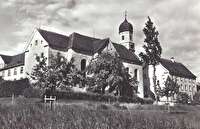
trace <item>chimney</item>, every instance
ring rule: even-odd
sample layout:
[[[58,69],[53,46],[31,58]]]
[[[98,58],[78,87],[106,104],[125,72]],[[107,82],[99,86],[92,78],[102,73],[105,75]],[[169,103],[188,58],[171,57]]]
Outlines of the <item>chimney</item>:
[[[171,57],[171,61],[174,63],[175,62],[175,58],[173,57]]]

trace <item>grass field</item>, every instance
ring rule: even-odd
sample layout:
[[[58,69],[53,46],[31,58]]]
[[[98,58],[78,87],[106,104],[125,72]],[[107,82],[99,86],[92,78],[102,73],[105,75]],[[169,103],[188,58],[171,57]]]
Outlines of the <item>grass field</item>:
[[[122,108],[118,105],[98,103],[86,101],[70,101],[66,102],[60,101],[58,104],[57,103],[51,111],[50,107],[46,104],[40,103],[38,99],[32,99],[30,102],[30,99],[20,98],[15,99],[14,103],[5,104],[11,102],[11,98],[5,98],[0,100],[0,128],[3,129],[200,129],[200,108],[197,106],[179,106],[171,108],[171,113],[167,112],[166,107],[162,106],[146,105],[129,105],[127,109],[126,108]],[[183,112],[176,112],[178,111],[185,111]]]

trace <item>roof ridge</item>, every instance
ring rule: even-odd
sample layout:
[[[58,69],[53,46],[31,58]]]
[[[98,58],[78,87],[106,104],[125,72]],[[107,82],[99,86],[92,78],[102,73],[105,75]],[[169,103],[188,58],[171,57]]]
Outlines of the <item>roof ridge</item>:
[[[92,37],[82,34],[75,32],[74,32],[70,35],[75,35],[76,34],[80,36],[82,36],[88,38],[99,40],[102,40],[100,38],[96,38]]]
[[[39,30],[44,31],[56,34],[68,37],[70,37],[64,34],[59,33],[54,31],[47,30],[45,29],[37,28],[38,31],[41,31]]]

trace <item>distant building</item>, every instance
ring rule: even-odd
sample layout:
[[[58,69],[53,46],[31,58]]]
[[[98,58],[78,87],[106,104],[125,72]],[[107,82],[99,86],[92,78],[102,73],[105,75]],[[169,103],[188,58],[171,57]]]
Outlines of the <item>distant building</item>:
[[[179,90],[180,92],[184,92],[188,94],[189,95],[191,100],[193,99],[193,95],[197,92],[196,81],[196,76],[183,65],[182,63],[178,62],[175,61],[173,57],[171,60],[163,59],[161,59],[159,64],[156,67],[156,73],[157,81],[159,84],[161,88],[163,88],[167,79],[167,77],[169,77],[180,86]],[[153,77],[153,68],[151,65],[149,68],[150,87],[151,90],[154,94],[154,89],[152,77]],[[170,100],[171,101],[172,101],[176,99],[175,96],[168,99]],[[164,97],[160,99],[162,100],[160,101],[166,101],[166,98]]]
[[[0,75],[6,80],[17,80],[22,78],[26,78],[29,76],[26,74],[31,74],[33,69],[37,62],[36,62],[35,58],[43,53],[46,58],[47,56],[47,66],[49,63],[51,58],[49,57],[53,54],[54,55],[58,53],[58,52],[65,56],[69,61],[74,57],[76,67],[81,70],[84,70],[89,63],[92,58],[104,51],[116,52],[123,62],[124,66],[128,69],[131,76],[135,76],[139,83],[138,92],[138,96],[143,98],[148,96],[150,90],[154,93],[151,77],[152,79],[152,70],[151,66],[146,70],[138,57],[135,53],[135,44],[133,41],[133,26],[128,21],[125,16],[125,20],[120,24],[119,29],[119,42],[117,43],[112,42],[109,38],[100,39],[87,36],[76,33],[75,32],[69,35],[70,36],[65,35],[39,28],[35,30],[33,35],[31,38],[26,51],[20,54],[14,56],[0,55]],[[156,74],[158,80],[162,87],[167,76],[174,78],[176,78],[181,86],[180,89],[183,92],[187,92],[191,97],[196,92],[195,81],[196,78],[183,64],[164,59],[162,59],[159,65],[156,66],[157,69]]]

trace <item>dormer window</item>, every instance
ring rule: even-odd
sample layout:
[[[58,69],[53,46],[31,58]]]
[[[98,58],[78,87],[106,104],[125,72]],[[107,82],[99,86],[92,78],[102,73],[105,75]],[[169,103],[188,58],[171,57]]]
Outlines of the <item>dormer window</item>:
[[[124,38],[126,37],[122,36],[122,40],[124,40]]]

